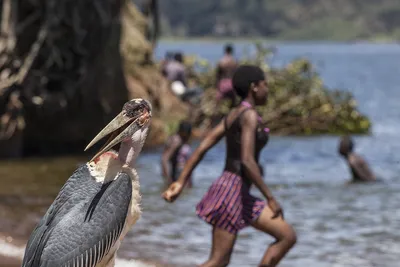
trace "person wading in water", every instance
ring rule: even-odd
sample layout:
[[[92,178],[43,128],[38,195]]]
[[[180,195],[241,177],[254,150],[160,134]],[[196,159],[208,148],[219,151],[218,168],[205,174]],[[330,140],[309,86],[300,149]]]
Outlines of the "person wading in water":
[[[191,153],[191,148],[188,142],[191,136],[192,132],[192,124],[186,121],[182,121],[179,126],[178,132],[170,137],[164,149],[162,156],[161,162],[162,172],[167,184],[169,185],[173,182],[175,182],[181,173],[185,164],[187,161]],[[190,175],[187,180],[187,186],[192,188],[192,180]],[[169,167],[170,164],[170,171],[168,171]]]
[[[350,169],[352,176],[352,183],[363,182],[374,182],[378,180],[375,175],[371,170],[367,162],[359,155],[353,152],[354,144],[350,136],[346,135],[341,138],[340,140],[338,152],[345,160]]]
[[[223,173],[210,187],[208,191],[197,205],[196,210],[197,215],[206,222],[212,225],[212,249],[209,260],[199,266],[206,267],[213,267],[228,266],[238,232],[247,226],[252,226],[256,229],[274,237],[276,241],[269,246],[260,263],[259,267],[275,267],[296,242],[296,234],[293,228],[283,219],[283,210],[263,180],[258,162],[260,153],[263,148],[267,143],[269,138],[269,129],[262,127],[260,116],[253,107],[257,105],[265,105],[267,101],[267,83],[263,71],[258,67],[250,65],[243,65],[238,68],[233,77],[233,86],[242,101],[240,105],[236,107],[213,129],[207,135],[189,159],[177,181],[172,184],[162,195],[165,200],[169,202],[175,201],[181,193],[188,177],[207,152],[225,136],[226,142],[226,159]],[[253,183],[259,189],[267,201],[255,197],[250,194],[250,188]]]

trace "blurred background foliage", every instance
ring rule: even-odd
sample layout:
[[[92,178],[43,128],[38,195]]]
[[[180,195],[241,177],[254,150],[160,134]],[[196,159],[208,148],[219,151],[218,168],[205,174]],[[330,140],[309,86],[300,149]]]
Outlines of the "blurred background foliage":
[[[398,0],[277,0],[253,0],[249,1],[237,0],[202,1],[192,0],[169,0],[160,2],[162,32],[164,36],[201,37],[252,37],[256,36],[280,39],[305,40],[345,40],[368,39],[385,40],[389,39],[396,40],[400,39],[400,6]],[[146,0],[134,0],[139,4]]]
[[[271,68],[268,64],[268,58],[275,50],[259,43],[255,43],[255,54],[249,54],[240,60],[240,63],[248,63],[260,66],[267,74],[269,92],[268,105],[258,108],[266,124],[274,134],[341,134],[346,133],[365,134],[370,132],[371,126],[370,120],[358,111],[356,101],[351,93],[341,90],[336,90],[326,87],[318,74],[309,60],[302,58],[297,59],[283,68]],[[197,126],[209,125],[212,121],[225,115],[229,110],[230,100],[226,100],[218,107],[215,102],[216,97],[215,80],[215,67],[206,60],[193,56],[188,56],[185,63],[191,71],[192,77],[201,88],[206,88],[198,113]]]

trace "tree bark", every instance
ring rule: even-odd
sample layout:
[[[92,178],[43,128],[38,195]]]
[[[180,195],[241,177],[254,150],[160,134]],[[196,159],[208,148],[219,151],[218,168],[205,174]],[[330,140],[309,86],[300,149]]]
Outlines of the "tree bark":
[[[0,54],[7,53],[13,51],[15,44],[16,39],[15,34],[15,26],[17,18],[17,1],[13,0],[3,0],[2,6],[1,27],[0,38],[1,36],[0,43]]]
[[[128,100],[128,94],[122,69],[122,62],[119,50],[121,26],[120,21],[120,10],[122,1],[108,0],[95,1],[87,0],[48,0],[44,1],[3,0],[1,32],[6,42],[4,50],[12,53],[1,71],[11,67],[15,61],[22,59],[23,64],[8,76],[4,75],[0,82],[0,96],[6,104],[10,99],[10,91],[18,93],[23,106],[23,117],[27,124],[23,131],[24,155],[35,154],[52,154],[81,151],[89,140],[119,111],[124,102]],[[18,26],[23,29],[17,36],[15,30]],[[3,115],[11,111],[3,110]],[[25,20],[31,20],[28,25]],[[2,142],[9,142],[8,138]]]

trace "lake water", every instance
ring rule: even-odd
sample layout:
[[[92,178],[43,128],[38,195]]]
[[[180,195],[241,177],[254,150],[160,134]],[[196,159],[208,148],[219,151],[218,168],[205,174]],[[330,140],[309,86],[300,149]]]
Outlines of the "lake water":
[[[298,234],[298,243],[281,263],[281,267],[349,267],[353,266],[374,267],[396,267],[400,259],[400,163],[399,123],[400,119],[400,46],[393,44],[343,44],[313,43],[289,44],[275,44],[278,53],[271,59],[272,66],[281,66],[298,57],[307,57],[313,62],[329,87],[349,90],[355,95],[360,109],[372,119],[373,127],[371,136],[355,137],[357,151],[364,156],[384,182],[365,185],[347,185],[349,172],[342,159],[336,154],[338,138],[333,136],[313,137],[272,137],[262,154],[261,160],[266,172],[265,180],[285,209],[285,217],[295,228]],[[196,217],[195,206],[210,185],[220,174],[224,165],[225,145],[223,141],[209,152],[195,171],[194,181],[195,187],[187,191],[173,204],[166,203],[159,197],[164,187],[160,175],[160,150],[142,153],[138,163],[138,169],[141,181],[143,215],[125,240],[118,255],[128,258],[132,257],[150,259],[169,263],[175,266],[193,266],[206,260],[209,254],[211,242],[211,227]],[[1,230],[12,228],[14,232],[29,233],[31,225],[45,211],[64,182],[70,175],[78,162],[87,159],[55,159],[47,161],[37,160],[0,164],[0,172],[4,186],[0,187]],[[239,236],[230,266],[256,266],[272,238],[247,227]],[[156,57],[161,58],[167,50],[180,50],[187,54],[197,54],[214,62],[221,54],[223,43],[160,43]],[[241,43],[236,46],[238,57],[247,44]],[[260,195],[255,189],[253,194]]]

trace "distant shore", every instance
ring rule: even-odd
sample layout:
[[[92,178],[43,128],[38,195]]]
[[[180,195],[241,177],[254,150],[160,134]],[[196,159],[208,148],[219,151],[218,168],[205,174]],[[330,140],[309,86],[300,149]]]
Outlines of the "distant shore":
[[[214,37],[210,36],[200,37],[177,37],[169,36],[167,37],[162,37],[157,41],[166,43],[183,42],[200,42],[209,42],[224,43],[228,42],[241,43],[252,42],[250,43],[259,42],[264,42],[273,44],[276,43],[350,43],[348,44],[357,43],[385,44],[400,44],[400,40],[398,40],[387,38],[379,38],[379,37],[368,39],[363,39],[345,40],[347,39],[339,40],[314,40],[300,39],[296,40],[292,39],[272,38],[256,37]]]

